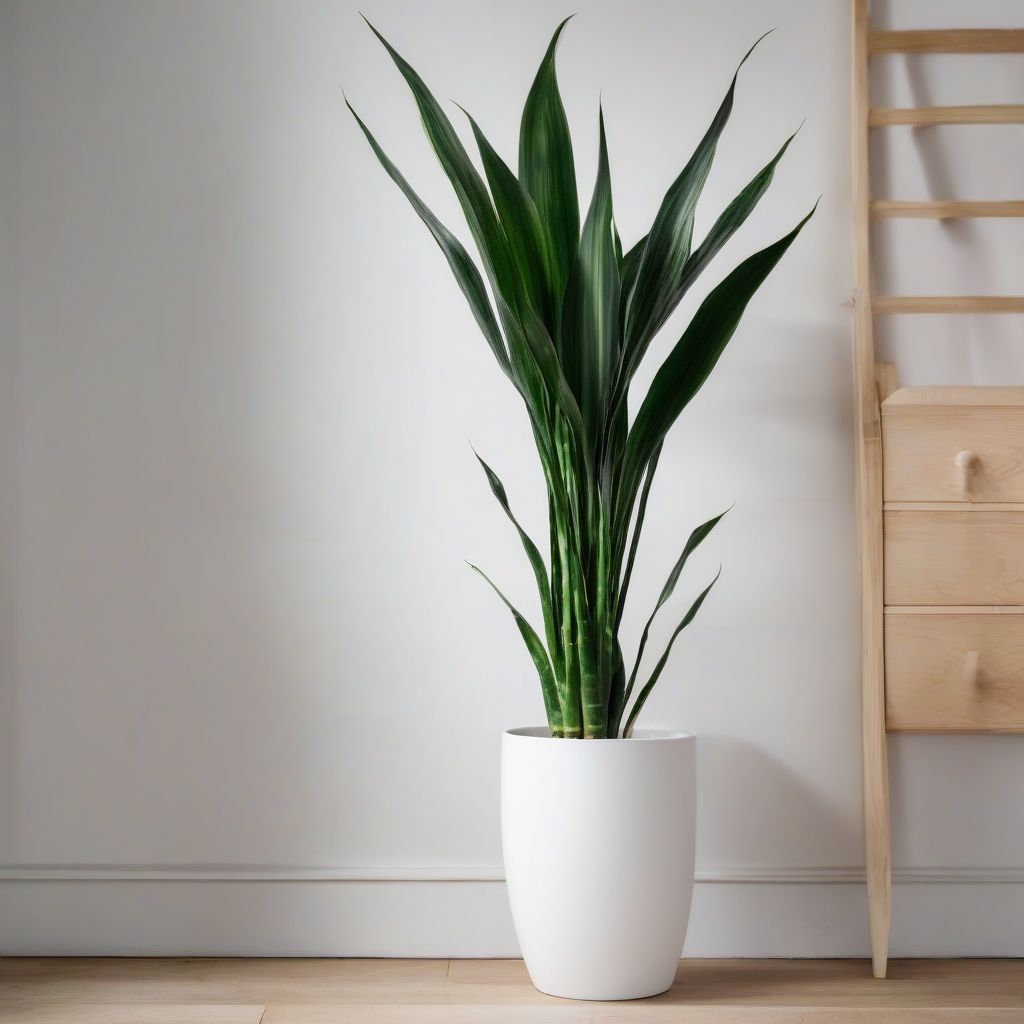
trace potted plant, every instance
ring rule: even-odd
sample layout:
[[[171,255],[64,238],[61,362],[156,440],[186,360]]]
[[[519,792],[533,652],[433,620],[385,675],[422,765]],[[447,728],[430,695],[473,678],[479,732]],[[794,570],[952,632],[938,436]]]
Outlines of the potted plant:
[[[572,144],[556,78],[555,51],[567,19],[556,28],[527,98],[520,127],[518,173],[513,172],[467,113],[483,172],[479,173],[451,122],[418,74],[371,25],[413,92],[426,134],[463,208],[485,274],[453,235],[427,208],[349,104],[374,153],[437,241],[500,368],[523,400],[546,485],[550,532],[548,561],[516,520],[499,476],[477,455],[488,484],[519,536],[537,582],[542,628],[539,633],[478,568],[512,614],[538,673],[548,725],[505,732],[502,756],[502,828],[506,875],[516,929],[532,981],[544,993],[586,999],[636,998],[662,992],[671,985],[685,936],[693,879],[695,819],[695,739],[681,732],[635,727],[638,716],[662,673],[677,635],[693,620],[715,581],[706,585],[675,628],[662,655],[641,673],[652,620],[671,596],[688,558],[722,518],[716,516],[690,533],[644,628],[629,671],[618,635],[650,490],[666,434],[718,362],[749,301],[814,212],[778,241],[738,264],[705,298],[656,374],[634,417],[629,415],[630,385],[651,342],[699,275],[749,215],[767,188],[792,136],[725,209],[700,244],[692,246],[694,211],[732,108],[738,69],[697,151],[667,191],[649,233],[625,251],[616,230],[603,113],[599,110],[599,166],[590,205],[581,225]]]

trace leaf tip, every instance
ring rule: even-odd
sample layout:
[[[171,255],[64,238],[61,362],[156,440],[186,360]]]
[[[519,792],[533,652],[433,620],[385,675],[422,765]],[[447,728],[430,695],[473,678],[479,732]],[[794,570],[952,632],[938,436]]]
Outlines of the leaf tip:
[[[549,45],[546,57],[548,59],[553,58],[562,34],[568,22],[578,15],[576,11],[563,19],[556,28]]]
[[[751,46],[743,57],[737,69],[737,76],[740,69],[760,43],[769,35],[777,30],[773,27],[761,35]]]

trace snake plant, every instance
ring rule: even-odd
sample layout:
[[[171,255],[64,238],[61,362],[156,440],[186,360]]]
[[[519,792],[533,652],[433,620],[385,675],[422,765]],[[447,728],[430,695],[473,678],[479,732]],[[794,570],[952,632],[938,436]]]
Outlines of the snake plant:
[[[718,515],[691,532],[644,627],[631,669],[627,673],[619,631],[650,490],[667,432],[713,370],[750,300],[813,213],[813,209],[784,237],[741,262],[707,295],[655,375],[634,416],[629,413],[630,385],[652,341],[700,274],[749,215],[768,187],[792,136],[726,207],[703,240],[693,246],[694,212],[733,105],[738,67],[720,107],[688,163],[666,192],[649,233],[625,252],[615,224],[603,112],[599,109],[598,168],[591,201],[581,224],[572,142],[556,79],[555,52],[568,18],[556,28],[527,97],[521,120],[517,174],[510,168],[465,110],[483,173],[477,169],[450,120],[419,75],[370,24],[412,91],[427,137],[456,193],[478,252],[483,273],[457,238],[433,215],[348,103],[376,156],[437,242],[501,371],[523,400],[546,485],[550,537],[548,562],[517,520],[499,476],[477,455],[490,488],[518,535],[537,581],[543,637],[477,567],[511,613],[537,670],[551,736],[570,738],[626,738],[663,670],[675,639],[696,615],[715,581],[704,588],[672,632],[665,651],[641,681],[640,671],[653,619],[672,594],[688,558],[722,518]]]

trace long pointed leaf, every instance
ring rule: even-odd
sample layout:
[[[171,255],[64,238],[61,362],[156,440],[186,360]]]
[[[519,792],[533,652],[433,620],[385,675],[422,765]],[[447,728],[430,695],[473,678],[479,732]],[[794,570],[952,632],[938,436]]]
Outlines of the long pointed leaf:
[[[408,85],[418,106],[424,131],[453,187],[490,277],[493,289],[501,295],[512,309],[516,307],[515,279],[506,239],[494,210],[486,187],[450,121],[421,77],[370,22],[363,18],[385,48]]]
[[[744,188],[722,213],[698,248],[693,251],[687,260],[680,278],[655,330],[661,328],[692,284],[735,232],[746,220],[772,182],[776,167],[797,134],[795,131],[785,142],[773,158]]]
[[[617,614],[615,626],[617,631],[624,611],[625,603],[644,521],[651,487],[660,457],[662,447],[659,443],[646,466],[643,487],[641,492],[629,550],[619,589]]]
[[[511,509],[503,483],[497,475],[474,449],[474,454],[484,471],[491,490],[518,533],[534,574],[540,600],[548,649],[553,665],[556,682],[562,677],[559,641],[553,611],[550,585],[544,560],[536,545],[517,520]]]
[[[526,300],[512,265],[507,241],[485,185],[449,120],[420,76],[368,20],[368,25],[383,45],[410,87],[419,109],[424,129],[456,193],[491,280],[499,315],[508,340],[512,366],[522,376],[522,365],[528,358],[534,361],[551,395],[571,425],[579,447],[579,454],[588,474],[593,474],[586,460],[583,421],[574,397],[564,378],[550,334]],[[523,388],[534,420],[541,416],[540,404],[532,389]],[[548,88],[542,85],[540,95],[550,98]],[[550,51],[552,61],[557,34]]]
[[[635,283],[626,300],[624,345],[626,364],[626,380],[630,378],[663,315],[690,251],[695,208],[711,167],[718,141],[731,113],[738,73],[763,36],[746,53],[737,68],[725,97],[704,137],[686,166],[666,193],[643,249],[635,277]]]
[[[624,299],[632,292],[635,284],[636,274],[648,238],[645,234],[630,250],[625,253],[621,260],[621,294]],[[624,317],[627,303],[622,301],[620,311]]]
[[[535,202],[553,253],[555,274],[553,279],[556,295],[561,295],[568,279],[579,242],[580,217],[571,137],[557,82],[554,54],[568,17],[556,29],[532,85],[522,115],[519,146],[519,179]]]
[[[638,412],[627,441],[617,520],[616,537],[621,538],[624,534],[642,473],[655,448],[663,439],[682,410],[703,385],[734,333],[750,300],[814,213],[813,209],[788,235],[740,263],[705,299],[682,336],[658,371]]]
[[[542,642],[532,627],[486,574],[472,563],[466,563],[488,583],[513,616],[537,670],[541,684],[543,697],[550,730],[553,735],[562,735],[562,713],[550,660]]]
[[[436,217],[422,201],[401,173],[384,152],[373,135],[346,98],[345,102],[384,169],[401,190],[432,235],[445,256],[483,334],[503,370],[511,377],[509,358],[481,276],[475,264],[460,242]]]
[[[684,628],[691,622],[698,612],[705,599],[721,574],[720,569],[717,575],[693,603],[683,619],[673,632],[664,653],[656,665],[648,681],[641,690],[628,717],[623,735],[626,739],[630,736],[637,718],[659,678],[667,662],[675,640]]]
[[[615,240],[609,164],[603,114],[599,113],[599,161],[594,193],[584,225],[578,253],[569,281],[563,306],[558,348],[569,385],[578,399],[589,445],[595,451],[604,427],[612,374],[619,357],[619,274]]]
[[[555,330],[554,268],[545,233],[533,200],[511,170],[486,138],[476,121],[467,111],[463,110],[471,125],[500,222],[508,242],[513,265],[518,273],[520,284],[532,306],[540,314],[550,333]]]
[[[627,703],[632,693],[648,640],[651,627],[658,612],[671,596],[688,558],[724,516],[727,512],[723,512],[693,530],[684,546],[683,550],[669,574],[656,604],[644,627],[638,647],[635,663],[625,690],[623,704]]]

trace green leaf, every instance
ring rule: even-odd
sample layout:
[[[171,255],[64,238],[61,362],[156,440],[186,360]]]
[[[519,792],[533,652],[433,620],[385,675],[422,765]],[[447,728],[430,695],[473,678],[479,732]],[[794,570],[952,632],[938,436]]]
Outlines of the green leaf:
[[[651,338],[662,327],[693,283],[751,213],[773,180],[775,169],[798,132],[794,132],[767,165],[762,168],[719,217],[700,246],[688,256],[680,276],[651,332]],[[625,391],[647,349],[646,344],[633,353],[629,366],[622,368],[612,399],[613,409],[618,410],[625,400]],[[645,237],[628,252],[622,261],[622,294],[626,295],[632,287],[647,238]]]
[[[484,135],[474,118],[461,106],[471,125],[500,222],[508,242],[512,263],[518,274],[520,286],[534,309],[541,317],[551,334],[555,328],[555,302],[553,280],[555,273],[544,230],[533,200]]]
[[[544,381],[549,393],[570,422],[582,453],[583,437],[582,421],[577,404],[565,381],[549,333],[526,299],[513,265],[506,236],[493,207],[489,193],[450,122],[421,78],[380,33],[367,21],[368,25],[387,50],[412,91],[420,112],[424,130],[453,186],[489,274],[500,320],[508,340],[511,364],[534,423],[541,423],[544,404],[530,380],[535,368]]]
[[[682,336],[658,371],[639,410],[627,440],[615,535],[621,538],[624,534],[642,473],[654,450],[661,442],[682,410],[700,389],[732,337],[751,298],[787,250],[814,212],[813,208],[789,234],[739,264],[705,299]]]
[[[558,348],[567,380],[578,400],[590,449],[595,452],[605,424],[612,371],[617,364],[619,355],[618,316],[619,288],[618,258],[616,253],[610,175],[603,112],[599,112],[599,157],[597,177],[576,260],[569,281],[563,306]]]
[[[536,632],[487,575],[474,564],[466,563],[488,583],[513,616],[537,670],[541,684],[543,697],[550,730],[553,735],[562,733],[562,714],[552,668],[546,649]]]
[[[511,510],[505,489],[499,477],[474,449],[474,454],[483,469],[492,492],[518,533],[534,574],[540,599],[548,649],[553,663],[556,681],[563,676],[560,668],[559,641],[553,611],[550,586],[546,567],[542,556],[536,545],[520,524]]]
[[[494,291],[504,297],[509,308],[516,309],[516,281],[506,239],[494,210],[486,187],[450,121],[420,76],[368,20],[363,19],[385,48],[408,84],[418,106],[424,131],[453,187],[467,220],[468,225],[488,272]]]
[[[647,235],[642,238],[621,258],[621,296],[624,298],[628,297],[634,288],[637,270],[647,242]],[[624,317],[626,302],[620,302],[620,312]]]
[[[519,179],[534,200],[550,244],[554,270],[553,284],[557,295],[562,295],[574,261],[579,240],[580,220],[574,160],[570,133],[557,82],[554,54],[568,17],[556,29],[530,90],[522,115],[519,145]]]
[[[625,689],[623,704],[627,703],[633,691],[636,679],[647,643],[651,627],[658,612],[671,596],[681,573],[689,557],[727,512],[723,512],[693,530],[688,539],[681,554],[672,569],[655,606],[644,627],[639,644],[634,666]]]
[[[795,131],[784,143],[772,160],[758,173],[729,205],[715,223],[702,243],[688,258],[679,281],[654,332],[661,327],[675,309],[689,288],[734,233],[746,220],[771,183],[777,165],[797,134]]]
[[[664,322],[664,314],[690,252],[695,208],[711,167],[718,141],[731,113],[739,70],[764,36],[746,52],[738,67],[726,95],[704,137],[686,166],[666,193],[640,256],[633,286],[626,299],[624,338],[627,382],[660,323]]]
[[[509,358],[481,276],[475,264],[460,242],[434,215],[411,187],[408,182],[383,151],[370,131],[346,98],[345,102],[384,169],[401,190],[432,235],[446,258],[454,276],[467,300],[479,326],[500,365],[507,375],[511,376]]]
[[[658,444],[646,467],[643,486],[641,492],[628,555],[619,590],[617,614],[615,625],[617,631],[624,611],[626,598],[645,517],[650,490],[660,457],[662,445]]]
[[[673,632],[664,653],[657,663],[648,681],[641,690],[628,717],[622,736],[628,738],[631,734],[636,720],[667,662],[673,645],[679,634],[695,617],[708,594],[721,574],[721,569],[717,575],[693,603],[683,619]]]

